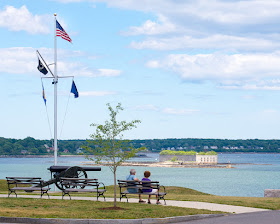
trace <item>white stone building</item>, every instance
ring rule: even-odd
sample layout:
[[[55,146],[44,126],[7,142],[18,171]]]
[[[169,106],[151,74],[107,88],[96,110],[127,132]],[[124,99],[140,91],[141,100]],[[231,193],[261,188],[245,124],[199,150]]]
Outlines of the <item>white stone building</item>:
[[[196,155],[196,163],[199,164],[217,164],[218,162],[218,156],[216,155]]]

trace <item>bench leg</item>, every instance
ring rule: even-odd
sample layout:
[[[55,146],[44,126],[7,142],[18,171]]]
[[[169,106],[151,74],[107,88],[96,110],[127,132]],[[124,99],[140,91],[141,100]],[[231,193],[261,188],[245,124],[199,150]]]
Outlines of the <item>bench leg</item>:
[[[66,194],[69,196],[69,197],[71,201],[71,197],[69,193],[70,192],[66,192],[62,191],[62,200]]]
[[[50,198],[50,197],[47,191],[41,191],[41,199],[43,195],[46,194],[47,194],[49,200]]]
[[[100,193],[101,192],[97,192],[97,201],[99,197],[102,196],[103,196],[105,202],[106,200],[104,194],[104,192]]]
[[[120,203],[121,201],[121,200],[124,196],[127,200],[127,204],[128,203],[128,199],[126,195],[126,194],[121,193],[120,196]]]
[[[166,206],[166,202],[164,196],[162,196],[158,195],[158,202],[160,200],[164,200],[164,203]]]
[[[8,197],[13,193],[16,195],[16,199],[17,197],[17,195],[15,190],[9,190]]]

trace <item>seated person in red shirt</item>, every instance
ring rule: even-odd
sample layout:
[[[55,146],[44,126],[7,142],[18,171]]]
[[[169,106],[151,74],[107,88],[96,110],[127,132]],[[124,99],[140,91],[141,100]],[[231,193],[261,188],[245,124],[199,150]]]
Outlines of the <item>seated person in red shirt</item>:
[[[142,178],[142,181],[151,181],[149,178],[151,174],[150,171],[145,171],[144,174],[144,178]],[[156,193],[159,191],[156,189],[142,189],[143,192],[149,192]],[[158,199],[158,195],[156,195],[157,202],[155,203],[157,204],[161,204]],[[151,199],[151,195],[149,195],[148,202],[148,204],[151,204],[150,197]]]

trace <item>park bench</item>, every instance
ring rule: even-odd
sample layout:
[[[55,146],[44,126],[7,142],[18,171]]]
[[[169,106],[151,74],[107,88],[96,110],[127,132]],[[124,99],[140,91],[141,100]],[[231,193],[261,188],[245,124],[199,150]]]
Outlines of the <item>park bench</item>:
[[[118,180],[118,183],[120,191],[120,202],[123,197],[124,197],[128,200],[127,196],[128,194],[132,194],[139,195],[139,194],[144,195],[157,195],[159,200],[163,199],[164,201],[165,206],[166,204],[166,202],[164,196],[167,194],[163,185],[160,185],[158,181],[143,181],[123,180]],[[143,189],[156,189],[158,190],[157,193],[147,192],[143,191]],[[127,189],[127,188],[134,189],[132,188],[137,189],[137,192],[133,193],[129,192]]]
[[[29,192],[40,191],[41,197],[42,199],[43,194],[47,194],[49,199],[48,189],[49,190],[51,189],[48,187],[43,187],[43,185],[44,181],[39,177],[6,177],[8,186],[9,194],[8,192],[8,197],[13,193],[15,193],[16,197],[17,197],[16,191],[22,191]]]
[[[100,196],[103,196],[105,202],[105,198],[104,194],[106,191],[104,183],[98,182],[98,179],[77,178],[66,178],[62,177],[61,179],[60,177],[60,183],[63,189],[62,190],[62,200],[64,196],[67,195],[71,198],[70,193],[82,192],[87,193],[96,193],[97,195],[97,201]]]

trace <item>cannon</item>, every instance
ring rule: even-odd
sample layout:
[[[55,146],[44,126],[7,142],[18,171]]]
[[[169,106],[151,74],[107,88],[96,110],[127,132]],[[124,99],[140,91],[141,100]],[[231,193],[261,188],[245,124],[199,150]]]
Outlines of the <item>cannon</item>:
[[[76,178],[87,179],[88,176],[87,175],[86,171],[101,171],[101,167],[88,167],[70,166],[52,166],[47,169],[51,171],[51,179],[43,183],[43,187],[48,186],[52,184],[54,184],[61,190],[68,186],[61,185],[60,180],[61,177],[72,178]]]

